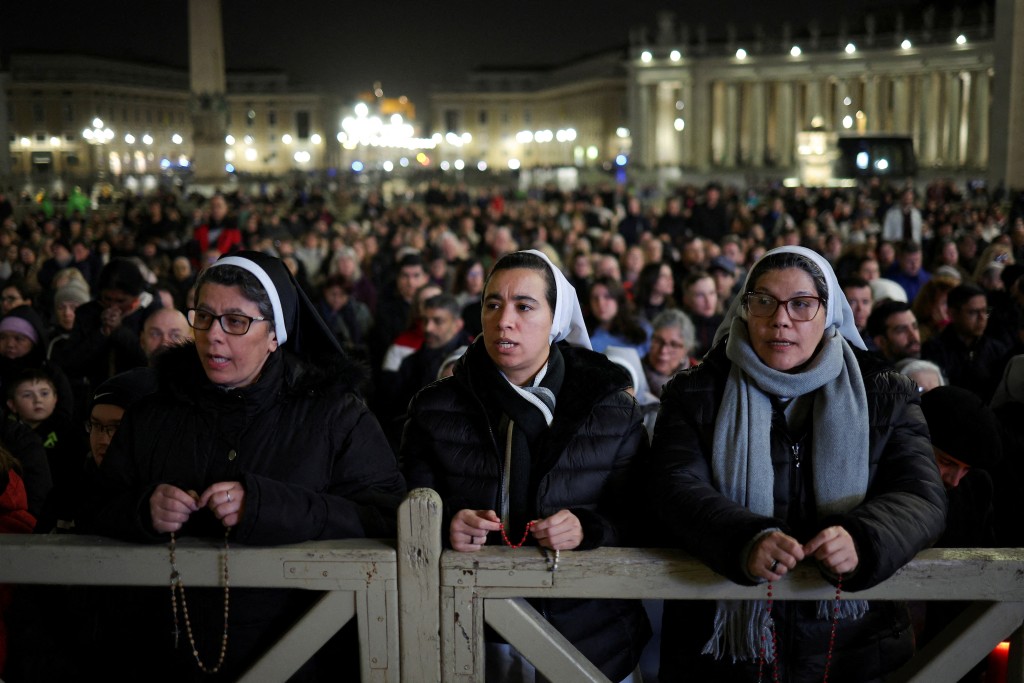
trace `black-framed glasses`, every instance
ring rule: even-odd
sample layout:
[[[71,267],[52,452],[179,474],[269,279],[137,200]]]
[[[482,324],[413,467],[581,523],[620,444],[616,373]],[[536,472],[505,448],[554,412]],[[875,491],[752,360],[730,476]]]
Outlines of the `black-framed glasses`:
[[[210,312],[202,309],[190,308],[187,313],[187,320],[192,329],[203,331],[209,330],[215,321],[218,321],[223,331],[231,335],[245,335],[253,322],[265,321],[269,319],[261,316],[254,317],[233,313],[227,313],[219,315],[214,315]]]
[[[774,316],[779,306],[784,305],[789,316],[793,321],[804,322],[814,319],[822,305],[823,301],[820,297],[808,296],[800,296],[785,300],[781,300],[768,294],[753,292],[748,292],[745,296],[746,305],[750,314],[756,317],[770,317]]]
[[[85,423],[85,429],[87,433],[95,432],[104,434],[108,437],[113,437],[120,425],[120,423],[105,425],[88,419]]]

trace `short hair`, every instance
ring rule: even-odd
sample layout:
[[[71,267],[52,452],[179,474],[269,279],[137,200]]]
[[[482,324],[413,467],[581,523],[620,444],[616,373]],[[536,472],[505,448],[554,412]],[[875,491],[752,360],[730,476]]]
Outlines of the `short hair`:
[[[985,291],[977,285],[969,284],[960,284],[948,292],[947,299],[947,308],[960,310],[970,299],[980,296],[985,297],[986,295]]]
[[[694,348],[696,344],[696,334],[695,327],[689,316],[679,309],[666,309],[654,317],[651,323],[652,333],[664,328],[674,328],[678,330],[688,351]]]
[[[429,298],[423,303],[422,308],[425,312],[426,309],[443,309],[447,311],[457,318],[461,316],[461,307],[454,295],[442,293]]]
[[[704,279],[714,279],[710,272],[703,270],[695,270],[686,275],[681,286],[683,293],[691,286],[697,282]]]
[[[866,327],[868,333],[871,337],[880,336],[885,336],[887,329],[887,322],[890,316],[907,311],[911,311],[911,306],[908,302],[903,302],[887,299],[876,305],[869,316]]]
[[[863,278],[855,275],[850,275],[839,280],[840,289],[844,291],[848,288],[870,288],[870,283]]]
[[[136,262],[128,258],[122,257],[112,258],[102,269],[99,276],[96,291],[101,292],[108,290],[120,290],[133,297],[139,296],[145,290],[146,282],[141,270]]]
[[[413,266],[418,266],[425,270],[425,264],[422,255],[418,252],[408,252],[400,258],[397,264],[397,268],[400,270],[403,268]]]
[[[900,255],[916,253],[921,252],[921,245],[917,242],[913,240],[905,240],[899,243],[898,247]]]
[[[207,267],[202,271],[197,279],[195,287],[195,303],[199,302],[202,287],[208,283],[226,286],[238,286],[244,298],[256,304],[261,316],[272,324],[274,323],[274,311],[269,295],[255,275],[240,267],[232,265],[222,265],[215,267]]]
[[[913,358],[906,358],[896,363],[895,367],[898,372],[904,375],[909,376],[916,372],[932,372],[937,376],[940,386],[946,386],[948,382],[940,366],[928,360]]]
[[[50,373],[40,368],[26,368],[17,374],[14,379],[10,384],[7,391],[7,398],[12,399],[15,397],[18,387],[29,382],[44,382],[50,385],[56,396],[56,383]]]
[[[321,293],[332,287],[338,287],[346,294],[351,294],[353,288],[350,280],[345,276],[339,273],[337,273],[326,278],[321,287]]]

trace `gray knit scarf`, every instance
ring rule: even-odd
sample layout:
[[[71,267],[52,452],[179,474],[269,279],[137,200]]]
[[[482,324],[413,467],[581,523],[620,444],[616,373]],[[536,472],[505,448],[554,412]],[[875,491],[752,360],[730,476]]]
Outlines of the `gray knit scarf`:
[[[774,515],[774,474],[771,457],[772,396],[791,398],[815,392],[811,448],[813,489],[819,519],[851,510],[865,498],[868,484],[869,460],[869,424],[865,386],[850,344],[834,329],[830,328],[819,352],[800,373],[784,373],[768,367],[757,356],[750,343],[746,322],[738,317],[732,323],[725,353],[733,363],[715,424],[711,465],[716,488],[730,499],[769,519]],[[757,659],[763,635],[770,632],[770,615],[765,601],[717,601],[713,634],[701,653],[731,657],[732,661]],[[867,610],[867,602],[846,600],[840,602],[840,618],[860,618]],[[831,601],[822,601],[818,606],[818,618],[831,617]],[[766,660],[773,661],[775,652],[765,652]]]

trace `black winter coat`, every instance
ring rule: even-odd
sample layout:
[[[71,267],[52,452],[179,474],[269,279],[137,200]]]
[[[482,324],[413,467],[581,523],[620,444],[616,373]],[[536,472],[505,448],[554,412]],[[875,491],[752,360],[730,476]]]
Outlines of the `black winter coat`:
[[[588,350],[559,345],[565,364],[565,373],[554,416],[539,453],[531,453],[533,468],[530,477],[535,515],[545,517],[567,508],[580,519],[584,536],[580,549],[626,545],[629,510],[635,510],[639,497],[634,488],[636,465],[646,457],[647,443],[640,407],[624,390],[630,379],[604,356]],[[504,452],[495,440],[501,412],[483,381],[481,363],[490,363],[480,339],[456,364],[454,375],[426,386],[411,402],[402,442],[401,456],[410,486],[436,489],[444,501],[444,539],[447,544],[451,517],[461,509],[500,509],[499,501]],[[635,668],[651,630],[639,601],[558,599],[540,601],[537,606],[547,620],[613,681],[621,680]],[[489,534],[488,543],[502,544],[499,534]]]
[[[665,521],[675,543],[730,580],[747,586],[754,583],[745,572],[746,553],[752,540],[761,532],[775,527],[804,543],[824,527],[839,525],[848,530],[856,545],[860,563],[855,572],[843,578],[843,595],[877,585],[935,541],[943,530],[947,504],[915,386],[905,377],[890,371],[867,353],[856,352],[866,387],[870,422],[868,494],[863,502],[846,514],[817,520],[809,471],[814,462],[811,433],[790,435],[782,412],[776,409],[772,426],[775,516],[763,517],[721,495],[713,484],[710,461],[715,422],[731,365],[723,341],[710,352],[700,367],[679,374],[666,386],[653,441],[651,493],[658,519]],[[914,653],[907,609],[901,604],[873,602],[863,619],[840,621],[829,680],[863,683],[893,671]],[[714,603],[665,602],[661,681],[756,681],[758,662],[734,664],[698,654],[712,633]],[[816,603],[776,603],[773,610],[779,642],[780,681],[821,681],[832,622],[815,617]],[[801,444],[800,460],[793,456],[793,444]]]
[[[333,539],[395,536],[395,510],[405,491],[404,481],[381,429],[362,401],[348,389],[359,379],[356,367],[337,367],[330,373],[309,367],[282,348],[269,356],[259,381],[242,389],[222,390],[208,381],[192,344],[166,351],[160,358],[160,391],[139,401],[124,417],[101,466],[101,482],[86,519],[86,531],[137,541],[168,541],[167,535],[153,531],[148,501],[157,484],[166,483],[201,493],[214,482],[240,481],[245,490],[244,515],[231,534],[231,542],[266,545]],[[310,596],[304,591],[231,589],[230,636],[226,679],[235,676],[308,606]],[[189,590],[189,615],[205,639],[198,648],[210,666],[215,661],[222,631],[222,591]],[[178,535],[223,538],[223,527],[206,508],[194,513]],[[178,650],[182,671],[200,676],[186,646]],[[166,617],[165,629],[171,628],[166,588],[161,590],[157,615]],[[151,632],[139,635],[168,648],[171,643]],[[170,649],[155,655],[168,659]]]

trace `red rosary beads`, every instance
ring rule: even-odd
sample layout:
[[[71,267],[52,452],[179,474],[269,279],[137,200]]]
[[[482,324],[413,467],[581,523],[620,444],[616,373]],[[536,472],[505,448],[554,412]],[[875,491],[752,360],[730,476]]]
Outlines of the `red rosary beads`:
[[[500,523],[499,529],[503,540],[504,544],[514,549],[517,549],[523,546],[527,539],[530,531],[534,524],[534,522],[532,521],[527,522],[521,539],[518,543],[514,544],[510,541],[506,533],[505,528],[503,523]]]
[[[823,683],[828,683],[830,668],[833,656],[840,610],[839,602],[841,598],[842,584],[842,575],[838,574],[830,634],[823,677]],[[774,619],[770,616],[773,604],[773,585],[770,581],[767,585],[767,604],[766,608],[769,616],[770,631],[774,656],[772,663],[772,683],[779,683],[777,640]],[[761,633],[761,646],[759,651],[758,674],[758,682],[762,682],[764,664],[766,660],[767,635]]]

